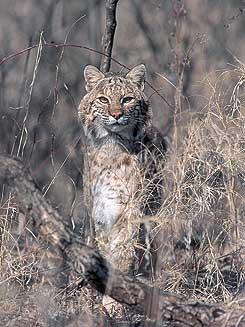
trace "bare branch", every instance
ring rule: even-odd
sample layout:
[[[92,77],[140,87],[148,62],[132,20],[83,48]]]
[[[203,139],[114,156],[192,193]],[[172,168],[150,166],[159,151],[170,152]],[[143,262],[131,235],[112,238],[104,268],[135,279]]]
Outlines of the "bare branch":
[[[52,43],[43,43],[43,47],[47,47],[54,48],[58,49],[68,47],[81,49],[96,53],[106,57],[120,66],[128,70],[130,70],[131,69],[114,58],[102,52],[95,49],[77,44],[64,43],[60,44]],[[38,44],[36,44],[29,47],[19,50],[18,50],[14,53],[7,56],[1,59],[0,60],[0,66],[17,57],[36,48],[38,48]],[[155,92],[152,95],[156,93],[172,110],[174,112],[175,109],[173,105],[169,103],[165,97],[154,87],[148,82],[146,80],[146,84]]]
[[[129,70],[129,68],[125,65],[121,63],[115,59],[104,53],[95,49],[85,46],[77,44],[63,43],[59,44],[55,43],[48,43],[46,42],[41,46],[46,47],[55,48],[57,49],[69,47],[73,48],[77,48],[85,50],[99,54],[103,56],[107,56],[113,61],[122,67],[123,67]],[[38,48],[39,44],[35,44],[33,45],[28,47],[17,51],[11,54],[0,59],[0,66],[12,59],[16,57],[32,50],[36,48]]]
[[[106,18],[105,29],[102,41],[102,52],[107,55],[103,57],[102,58],[101,64],[100,66],[100,70],[105,73],[109,72],[111,64],[111,58],[113,46],[115,32],[117,24],[116,17],[116,13],[117,5],[119,0],[107,0],[106,3]]]

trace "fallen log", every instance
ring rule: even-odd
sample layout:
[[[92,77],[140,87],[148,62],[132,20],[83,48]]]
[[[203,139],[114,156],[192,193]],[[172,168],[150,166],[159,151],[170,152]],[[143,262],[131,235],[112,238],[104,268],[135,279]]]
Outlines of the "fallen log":
[[[20,161],[6,156],[0,155],[0,177],[11,189],[15,196],[20,211],[30,216],[34,222],[34,232],[39,234],[42,238],[50,243],[56,250],[70,269],[78,276],[84,279],[95,289],[103,294],[107,294],[115,300],[132,308],[137,312],[143,314],[148,318],[149,322],[147,326],[152,326],[156,322],[160,322],[164,321],[169,322],[171,326],[205,326],[216,327],[221,326],[232,327],[245,326],[245,314],[239,306],[235,309],[219,305],[215,305],[194,301],[188,301],[179,296],[161,291],[160,289],[151,287],[125,275],[110,265],[100,254],[96,249],[89,247],[76,235],[72,231],[69,225],[66,221],[50,204],[35,184],[30,173],[23,165]]]

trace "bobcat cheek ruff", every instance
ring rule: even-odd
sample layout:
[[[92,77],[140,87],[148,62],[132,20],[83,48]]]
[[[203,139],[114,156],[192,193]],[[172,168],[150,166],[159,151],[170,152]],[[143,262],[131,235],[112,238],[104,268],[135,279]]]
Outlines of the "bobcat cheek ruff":
[[[93,130],[92,134],[96,135],[97,138],[102,138],[107,136],[107,132],[121,134],[121,132],[130,134],[137,124],[137,126],[145,127],[151,119],[151,110],[149,107],[145,94],[143,93],[146,73],[145,65],[140,64],[125,75],[118,73],[112,73],[104,74],[95,67],[90,65],[85,68],[84,72],[87,94],[84,99],[84,105],[80,104],[80,108],[86,106],[86,112],[91,114],[93,118],[92,124],[88,121],[89,115],[83,119],[88,119],[85,124],[88,129]],[[86,104],[86,97],[93,100]]]
[[[79,107],[79,115],[85,132],[88,152],[86,169],[83,189],[89,193],[84,203],[89,203],[89,211],[95,226],[96,240],[103,254],[119,268],[124,271],[128,271],[135,255],[135,245],[137,241],[140,228],[141,217],[154,211],[159,198],[157,194],[160,182],[151,178],[157,169],[155,163],[155,154],[160,147],[159,152],[163,153],[164,142],[160,135],[152,125],[152,113],[146,96],[144,92],[144,85],[146,73],[145,66],[141,63],[126,74],[118,73],[112,73],[104,74],[95,67],[87,66],[84,72],[87,93],[82,100]]]

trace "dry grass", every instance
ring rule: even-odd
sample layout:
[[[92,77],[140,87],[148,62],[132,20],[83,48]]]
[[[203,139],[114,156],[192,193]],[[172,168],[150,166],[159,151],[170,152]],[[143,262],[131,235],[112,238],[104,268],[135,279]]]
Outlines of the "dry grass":
[[[209,86],[211,95],[206,110],[193,119],[183,128],[179,140],[172,140],[175,145],[169,151],[167,160],[162,172],[164,180],[164,201],[159,216],[157,232],[162,252],[158,260],[160,274],[158,282],[171,291],[180,292],[212,302],[231,300],[244,279],[244,258],[245,252],[244,245],[245,237],[244,196],[245,186],[244,179],[245,157],[245,135],[244,131],[245,113],[244,91],[245,81],[245,66],[240,67],[228,72],[224,72],[216,79],[213,85],[208,77],[206,82]]]
[[[57,284],[57,266],[59,269],[59,262],[52,252],[50,252],[48,246],[31,233],[31,223],[26,222],[27,218],[20,214],[11,194],[9,194],[6,201],[2,201],[0,215],[0,234],[1,238],[0,247],[0,326],[11,326],[15,327],[30,326],[84,326],[93,325],[93,318],[91,310],[96,299],[92,290],[85,288],[78,293],[73,288],[65,290],[61,290]],[[76,320],[72,319],[75,313]]]
[[[158,214],[151,219],[154,223],[153,235],[157,245],[157,273],[154,284],[166,290],[183,294],[209,302],[231,302],[244,281],[245,202],[245,99],[244,95],[245,77],[245,66],[241,65],[231,71],[221,73],[213,84],[209,75],[203,83],[210,89],[210,96],[204,111],[196,115],[184,126],[177,126],[177,131],[164,164],[159,171],[163,179],[164,202]],[[83,326],[84,316],[92,324],[91,310],[95,297],[85,290],[81,291],[79,297],[73,292],[62,292],[58,294],[49,275],[57,265],[56,261],[50,266],[45,265],[46,256],[50,263],[50,255],[46,244],[41,243],[32,233],[27,218],[20,214],[12,196],[5,193],[3,188],[0,221],[0,234],[1,238],[0,253],[0,300],[1,304],[0,315],[1,320],[0,325],[8,322],[8,326],[48,326],[52,320],[59,325],[59,317],[76,312],[78,316],[79,326]]]

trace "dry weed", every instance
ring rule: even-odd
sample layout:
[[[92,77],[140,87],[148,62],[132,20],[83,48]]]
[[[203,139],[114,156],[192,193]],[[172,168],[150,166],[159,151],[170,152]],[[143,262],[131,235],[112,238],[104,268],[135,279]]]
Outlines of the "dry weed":
[[[162,171],[163,179],[164,201],[158,216],[158,227],[155,231],[159,246],[158,253],[158,276],[157,281],[164,288],[172,291],[190,294],[209,301],[227,301],[232,299],[244,280],[244,246],[245,236],[244,197],[245,185],[244,181],[245,155],[244,139],[245,108],[244,103],[245,71],[243,66],[228,72],[223,72],[213,84],[206,78],[212,92],[206,110],[190,121],[181,136],[181,140],[172,142],[178,146],[170,148],[166,162]]]

